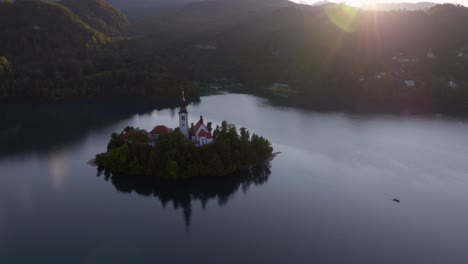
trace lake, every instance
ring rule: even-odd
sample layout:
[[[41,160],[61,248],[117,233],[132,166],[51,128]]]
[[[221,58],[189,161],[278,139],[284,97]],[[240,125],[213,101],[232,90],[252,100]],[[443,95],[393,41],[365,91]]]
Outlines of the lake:
[[[225,94],[202,97],[200,102],[188,107],[190,122],[196,122],[202,114],[206,122],[221,123],[223,119],[270,139],[276,152],[281,152],[266,169],[219,180],[186,181],[181,183],[129,181],[98,174],[97,169],[86,163],[96,154],[104,152],[111,133],[120,131],[128,125],[150,130],[157,124],[177,127],[179,110],[143,104],[77,103],[42,105],[10,105],[0,115],[4,121],[0,130],[0,263],[393,263],[468,263],[468,121],[440,116],[368,116],[339,113],[321,113],[273,105],[266,99],[244,94]]]

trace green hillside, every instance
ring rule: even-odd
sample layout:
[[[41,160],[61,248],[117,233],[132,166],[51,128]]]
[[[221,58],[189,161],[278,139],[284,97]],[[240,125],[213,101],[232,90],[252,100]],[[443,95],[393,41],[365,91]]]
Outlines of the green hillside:
[[[32,98],[42,100],[55,100],[84,97],[157,96],[179,95],[181,88],[185,88],[188,94],[196,94],[198,87],[192,84],[190,74],[186,74],[183,66],[177,60],[178,56],[171,56],[167,59],[163,59],[163,53],[154,50],[144,40],[127,38],[112,38],[89,25],[67,7],[59,3],[33,0],[24,0],[12,2],[0,2],[0,56],[1,60],[0,89],[0,100]],[[86,9],[90,12],[87,16],[90,21],[109,21],[105,24],[110,26],[109,17],[99,6]],[[119,15],[111,26],[123,25],[125,19]],[[89,14],[95,14],[95,18],[89,17]],[[96,0],[89,3],[101,3]]]
[[[95,29],[109,36],[121,36],[124,32],[125,27],[128,22],[126,16],[104,1],[100,0],[65,0],[58,2],[67,7],[78,16],[85,22]]]
[[[0,50],[8,55],[25,57],[38,56],[42,56],[46,54],[52,54],[56,56],[74,53],[78,49],[96,47],[104,44],[110,41],[108,37],[94,29],[84,22],[75,14],[65,7],[57,3],[51,3],[43,1],[28,1],[25,0],[12,3],[0,3]]]

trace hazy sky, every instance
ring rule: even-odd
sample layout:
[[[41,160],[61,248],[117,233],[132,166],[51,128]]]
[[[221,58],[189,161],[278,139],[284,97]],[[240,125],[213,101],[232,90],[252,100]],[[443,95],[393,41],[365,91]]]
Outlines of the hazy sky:
[[[366,0],[358,0],[360,1],[358,1],[354,0],[349,2],[369,3],[371,3],[376,2],[374,3],[391,2],[395,2],[393,3],[400,2],[414,3],[421,2],[426,2],[445,3],[454,3],[461,4],[467,6],[468,6],[468,0],[447,1],[441,0],[397,0],[393,1],[385,0],[374,0],[370,1]],[[317,2],[317,0],[291,0],[294,2],[313,3]],[[329,1],[334,2],[347,2],[345,1],[333,0],[329,0]]]

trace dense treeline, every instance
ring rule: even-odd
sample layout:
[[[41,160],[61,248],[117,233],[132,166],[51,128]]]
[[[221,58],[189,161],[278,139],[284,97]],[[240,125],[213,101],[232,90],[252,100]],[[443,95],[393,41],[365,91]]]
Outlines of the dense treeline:
[[[120,36],[125,32],[125,27],[128,23],[127,17],[124,14],[117,10],[106,2],[102,0],[63,0],[58,3],[60,3],[67,7],[73,12],[79,16],[82,20],[88,24],[93,28],[109,36]]]
[[[199,95],[199,86],[193,76],[186,68],[178,55],[168,51],[158,51],[152,48],[150,44],[139,38],[111,38],[110,36],[124,34],[126,17],[100,0],[49,2],[33,0],[23,0],[12,2],[0,2],[0,49],[2,58],[0,72],[0,99],[23,98],[57,99],[86,97],[145,96],[178,96],[181,88],[185,89],[190,98]]]
[[[220,176],[234,173],[243,167],[263,164],[271,157],[273,149],[268,140],[255,134],[251,135],[245,128],[241,128],[239,133],[236,127],[224,121],[214,132],[215,139],[214,143],[198,147],[188,140],[177,130],[167,135],[160,136],[153,147],[152,141],[145,131],[129,128],[120,134],[113,134],[108,146],[108,153],[97,155],[96,160],[98,165],[114,173],[119,174],[145,176],[154,176],[177,179],[204,176]]]

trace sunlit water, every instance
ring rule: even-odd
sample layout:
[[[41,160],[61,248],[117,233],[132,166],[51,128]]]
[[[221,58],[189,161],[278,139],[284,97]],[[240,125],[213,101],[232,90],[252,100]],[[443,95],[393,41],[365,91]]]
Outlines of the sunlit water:
[[[196,122],[200,115],[215,124],[225,120],[247,128],[270,139],[276,151],[282,152],[271,163],[270,171],[257,176],[241,176],[220,181],[185,182],[180,185],[155,183],[116,181],[103,175],[97,176],[96,168],[86,164],[94,155],[105,150],[110,133],[119,131],[128,125],[149,129],[158,124],[175,127],[177,123],[177,109],[125,115],[89,125],[87,121],[70,116],[70,120],[57,122],[48,116],[28,127],[28,120],[16,120],[1,136],[11,144],[0,155],[0,263],[468,263],[468,124],[463,120],[435,117],[359,116],[337,113],[320,113],[273,106],[264,99],[248,95],[229,94],[203,97],[200,104],[189,106],[190,122]],[[75,123],[76,129],[66,129]],[[17,143],[11,148],[13,138]],[[392,202],[397,197],[401,203]]]

